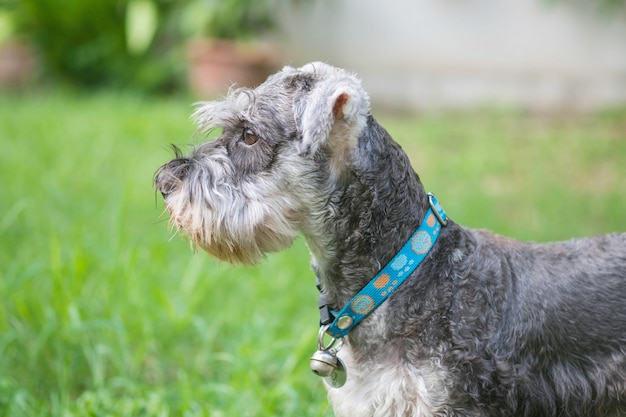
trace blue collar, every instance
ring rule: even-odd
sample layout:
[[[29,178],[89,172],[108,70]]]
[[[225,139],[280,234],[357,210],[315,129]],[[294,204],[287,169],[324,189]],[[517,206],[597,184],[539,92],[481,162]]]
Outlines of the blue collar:
[[[394,257],[376,276],[337,313],[333,312],[334,320],[325,331],[334,339],[340,339],[347,335],[349,331],[378,307],[404,282],[426,257],[434,245],[443,226],[447,225],[447,215],[433,194],[428,193],[430,207],[425,216],[420,226],[407,242]]]

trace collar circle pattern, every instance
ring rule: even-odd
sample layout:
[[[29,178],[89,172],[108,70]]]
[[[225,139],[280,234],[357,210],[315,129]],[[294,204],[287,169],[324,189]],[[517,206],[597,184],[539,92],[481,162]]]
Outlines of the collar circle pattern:
[[[447,215],[433,194],[428,193],[430,207],[425,216],[420,226],[390,262],[357,294],[338,312],[326,332],[333,338],[338,339],[347,335],[351,329],[372,312],[388,298],[424,260],[434,245],[442,229],[447,223]]]

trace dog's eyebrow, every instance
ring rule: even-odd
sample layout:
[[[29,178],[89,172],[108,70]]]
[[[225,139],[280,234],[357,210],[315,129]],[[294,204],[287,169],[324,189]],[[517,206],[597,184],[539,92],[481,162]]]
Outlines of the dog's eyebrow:
[[[240,124],[242,119],[250,120],[250,109],[255,107],[256,95],[253,91],[247,88],[231,88],[225,97],[219,100],[201,102],[197,102],[193,105],[196,107],[191,117],[197,124],[200,130],[205,131],[215,127],[227,128]]]

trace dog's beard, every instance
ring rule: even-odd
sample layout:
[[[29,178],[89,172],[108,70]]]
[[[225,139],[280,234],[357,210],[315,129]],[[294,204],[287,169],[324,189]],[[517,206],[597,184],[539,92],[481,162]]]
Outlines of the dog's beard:
[[[263,258],[266,253],[284,250],[292,244],[297,234],[293,227],[293,217],[297,210],[291,203],[290,199],[283,195],[274,183],[257,177],[254,182],[243,181],[236,185],[225,181],[224,178],[232,178],[226,166],[214,162],[209,165],[195,163],[187,168],[186,178],[180,179],[165,167],[157,175],[157,188],[161,190],[166,189],[165,198],[165,207],[170,215],[170,226],[187,235],[193,245],[204,250],[217,259],[231,263],[254,264]]]

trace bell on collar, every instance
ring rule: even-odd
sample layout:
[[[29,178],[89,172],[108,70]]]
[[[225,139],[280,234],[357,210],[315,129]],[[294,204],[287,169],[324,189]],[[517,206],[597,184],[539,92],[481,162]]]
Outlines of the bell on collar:
[[[317,375],[321,377],[327,377],[331,375],[335,370],[338,366],[338,358],[333,354],[326,350],[317,350],[310,359],[310,367],[312,371]]]

